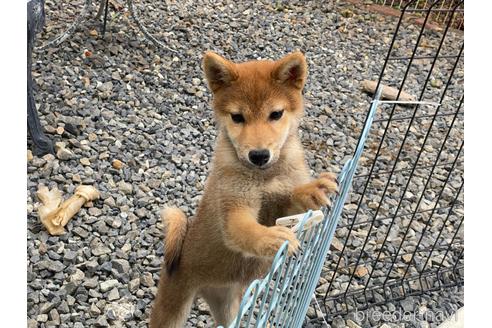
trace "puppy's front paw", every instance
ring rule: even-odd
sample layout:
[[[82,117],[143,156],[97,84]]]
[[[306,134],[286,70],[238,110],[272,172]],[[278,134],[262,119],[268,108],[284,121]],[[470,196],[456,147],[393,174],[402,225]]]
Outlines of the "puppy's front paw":
[[[258,241],[259,245],[258,250],[258,255],[264,257],[274,257],[277,252],[282,245],[286,240],[289,241],[288,248],[288,255],[292,255],[298,250],[299,246],[299,242],[296,237],[293,231],[288,228],[280,226],[274,226],[266,228],[264,236]]]
[[[299,186],[293,190],[292,200],[295,206],[301,211],[306,211],[310,209],[315,210],[323,206],[329,205],[330,202],[327,195],[337,191],[338,186],[336,180],[336,174],[325,172],[320,174],[320,177],[304,185]]]

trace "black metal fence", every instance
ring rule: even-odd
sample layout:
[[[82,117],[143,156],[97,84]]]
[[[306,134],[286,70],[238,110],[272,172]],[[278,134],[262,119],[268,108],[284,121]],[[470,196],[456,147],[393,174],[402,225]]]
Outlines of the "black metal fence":
[[[431,13],[428,20],[435,23],[440,24],[447,24],[450,14],[452,11],[455,4],[455,0],[439,0],[435,5],[433,0],[416,0],[418,1],[413,1],[411,5],[407,7],[407,10],[411,9],[418,10],[413,12],[425,12],[428,7],[432,4],[434,9]],[[408,0],[374,0],[375,3],[399,9],[404,7],[408,2]],[[455,15],[452,19],[451,26],[458,29],[464,29],[464,19],[463,15]]]
[[[463,283],[464,244],[463,239],[463,156],[464,148],[463,125],[464,98],[463,91],[463,60],[464,56],[463,39],[455,34],[463,32],[452,28],[452,22],[463,17],[463,1],[454,1],[452,8],[441,9],[438,1],[430,2],[426,8],[415,7],[416,0],[404,3],[377,83],[392,86],[402,91],[413,93],[420,104],[415,105],[388,103],[381,104],[354,182],[353,191],[340,222],[317,291],[318,300],[323,301],[325,314],[328,318],[430,291]],[[425,24],[431,16],[444,10],[448,13],[447,20],[440,30],[426,29]],[[424,17],[424,25],[407,24],[405,18],[417,12]]]

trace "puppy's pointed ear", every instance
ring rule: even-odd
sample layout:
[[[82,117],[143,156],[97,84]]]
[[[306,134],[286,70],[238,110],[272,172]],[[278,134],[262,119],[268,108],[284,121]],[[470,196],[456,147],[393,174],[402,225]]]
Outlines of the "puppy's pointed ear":
[[[306,60],[304,56],[301,52],[297,51],[290,54],[277,61],[275,68],[272,75],[273,79],[282,84],[290,86],[301,90],[304,86],[307,76],[307,65]]]
[[[238,75],[235,69],[235,65],[233,62],[229,61],[215,53],[210,51],[205,53],[202,64],[206,79],[208,83],[210,89],[214,92],[223,87],[228,85],[232,82],[237,79]]]

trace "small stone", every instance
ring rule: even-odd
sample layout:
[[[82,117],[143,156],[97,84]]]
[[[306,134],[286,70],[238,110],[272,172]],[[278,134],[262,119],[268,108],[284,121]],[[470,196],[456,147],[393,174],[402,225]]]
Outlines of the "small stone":
[[[114,159],[112,163],[112,167],[118,170],[122,168],[123,166],[123,162],[117,159]]]
[[[204,302],[202,301],[198,303],[198,310],[199,314],[210,314],[209,306]]]
[[[87,238],[89,234],[86,230],[81,227],[78,226],[74,228],[73,227],[72,232],[79,236],[83,238]]]
[[[74,305],[76,300],[73,296],[69,295],[66,296],[67,303],[69,306],[73,306]]]
[[[70,276],[70,281],[74,282],[75,284],[79,284],[84,280],[85,276],[84,272],[78,269],[76,269],[74,273]]]
[[[92,303],[89,310],[89,313],[94,316],[96,315],[100,315],[101,314],[101,310],[99,309],[95,303]]]
[[[42,159],[44,158],[34,157],[31,164],[36,167],[39,168],[43,166],[45,163],[46,165],[46,160]]]
[[[96,216],[96,217],[101,215],[102,214],[102,210],[96,207],[92,207],[88,209],[89,214],[92,216]]]
[[[98,36],[98,31],[95,29],[93,29],[89,31],[89,33],[90,35],[95,37]]]
[[[128,302],[120,302],[116,303],[112,303],[105,309],[107,317],[111,320],[116,320],[127,321],[131,319],[134,315],[135,311],[135,305]],[[144,310],[148,305],[142,299],[137,302],[137,307],[143,303]]]
[[[317,316],[316,312],[314,308],[310,306],[309,308],[308,306],[308,310],[306,314],[310,319],[314,319],[318,317]]]
[[[39,322],[46,322],[48,319],[48,315],[46,314],[40,314],[38,315],[36,320]]]
[[[42,270],[45,269],[46,269],[53,272],[61,272],[65,267],[65,265],[59,261],[45,260],[37,263],[38,268]]]
[[[153,279],[152,275],[150,272],[146,272],[141,275],[141,284],[147,287],[151,287],[155,285],[155,283]]]
[[[342,10],[341,11],[341,15],[346,18],[352,17],[354,15],[353,11],[347,8]]]
[[[47,250],[47,245],[45,243],[41,242],[38,249],[40,254],[43,255],[47,253],[48,249]]]
[[[50,302],[47,302],[45,303],[41,306],[39,310],[41,314],[43,314],[47,313],[55,306],[54,304]]]
[[[97,139],[97,135],[94,133],[89,133],[88,136],[88,140],[92,142],[96,141]]]
[[[322,294],[326,293],[326,291],[327,291],[330,284],[329,283],[325,283],[316,288],[316,292]]]
[[[112,261],[112,267],[115,269],[120,273],[128,273],[130,269],[130,266],[128,261],[123,259],[116,259]]]
[[[108,247],[104,245],[100,245],[91,250],[93,255],[98,256],[111,253],[111,249]]]
[[[33,159],[33,155],[31,150],[27,150],[27,161],[31,161]]]
[[[70,150],[65,148],[59,148],[56,154],[57,158],[61,160],[69,160],[73,158],[74,158],[75,154]]]
[[[46,162],[50,162],[54,160],[55,160],[55,156],[52,154],[47,154],[42,157]]]
[[[55,145],[55,150],[60,150],[58,149],[66,148],[66,143],[64,142],[56,142]]]
[[[61,135],[63,134],[65,130],[64,131],[64,127],[60,127],[62,126],[56,128],[56,133],[60,135]]]
[[[38,326],[37,321],[33,319],[28,319],[27,323],[27,327],[30,328],[37,328]]]
[[[104,204],[105,204],[111,207],[115,207],[116,205],[116,203],[113,197],[110,196],[104,200]]]
[[[58,309],[52,309],[49,314],[50,317],[53,322],[58,325],[60,324],[60,316],[57,310]]]
[[[108,327],[109,325],[107,319],[103,316],[99,316],[95,324],[98,327]]]
[[[409,312],[413,311],[415,303],[413,299],[414,298],[408,297],[406,298],[400,302],[400,304],[405,312]]]
[[[46,125],[44,128],[47,133],[52,134],[56,133],[56,129],[53,127],[49,125]]]
[[[110,156],[108,152],[105,152],[101,153],[98,157],[99,159],[104,160],[108,158],[110,157],[108,156]]]
[[[346,325],[350,328],[361,328],[360,326],[353,321],[349,319],[346,321]]]
[[[359,278],[361,278],[368,274],[368,269],[366,267],[360,266],[356,269],[355,274],[355,276]]]
[[[331,325],[332,327],[333,328],[344,328],[346,327],[345,320],[339,316],[335,318],[334,318]]]
[[[109,301],[113,301],[119,299],[120,297],[119,293],[117,288],[113,288],[109,293],[108,295],[108,299]]]
[[[441,80],[437,79],[431,79],[430,81],[430,85],[435,88],[440,88],[442,85],[443,84]]]
[[[409,263],[410,262],[412,258],[412,254],[406,254],[402,256],[403,260],[407,263]]]
[[[89,261],[85,263],[85,266],[88,271],[93,272],[96,270],[99,265],[96,259]]]
[[[81,182],[81,178],[79,174],[74,174],[72,177],[72,181],[79,183]]]
[[[122,224],[122,221],[118,218],[114,218],[111,223],[111,226],[114,228],[120,228]]]
[[[102,160],[104,160],[108,158],[109,158],[109,154],[108,152],[104,152],[100,154],[98,158]]]
[[[133,293],[137,291],[140,285],[140,278],[136,278],[132,280],[128,283],[128,288],[131,293]]]
[[[65,284],[60,288],[60,292],[64,295],[71,295],[77,290],[78,286],[78,285],[73,282],[69,282]]]
[[[92,289],[96,288],[98,284],[98,280],[97,276],[94,277],[90,279],[86,279],[83,283],[83,286]]]
[[[100,92],[99,94],[103,99],[108,98],[112,95],[113,85],[114,84],[110,81],[108,82],[102,83],[99,87],[98,85],[98,89]]]
[[[119,284],[118,280],[114,279],[110,279],[100,283],[100,289],[102,292],[106,292],[115,287],[119,285]]]
[[[125,194],[131,194],[133,191],[133,186],[129,183],[125,182],[123,180],[118,183],[119,190],[123,192]]]
[[[91,164],[89,159],[87,158],[81,158],[80,161],[81,164],[86,166],[90,166]]]
[[[135,210],[135,213],[138,217],[143,218],[147,216],[147,210],[144,208],[139,208]]]
[[[338,238],[334,237],[333,237],[331,245],[332,247],[339,251],[342,251],[343,247],[343,245]]]
[[[127,253],[131,250],[131,245],[127,243],[121,248],[121,250],[122,252]]]
[[[75,125],[70,123],[66,123],[65,126],[65,131],[75,136],[77,136],[81,133],[80,132],[79,128]]]
[[[106,313],[106,317],[107,316],[109,320],[113,320],[113,321],[117,319],[117,317],[113,309],[109,309]]]

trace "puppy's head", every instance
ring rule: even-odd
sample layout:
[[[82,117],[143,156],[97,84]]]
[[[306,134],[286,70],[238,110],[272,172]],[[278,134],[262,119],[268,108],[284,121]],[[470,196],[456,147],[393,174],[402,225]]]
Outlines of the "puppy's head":
[[[276,162],[288,136],[297,129],[299,119],[303,113],[303,101],[302,92],[307,76],[307,65],[304,55],[299,52],[292,53],[276,61],[252,61],[241,63],[234,63],[212,52],[206,52],[203,61],[203,67],[208,84],[213,94],[213,104],[215,115],[221,129],[223,129],[234,147],[238,158],[245,164],[253,168],[266,169]]]

